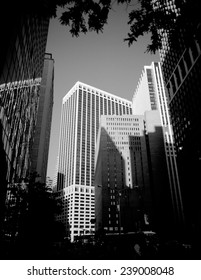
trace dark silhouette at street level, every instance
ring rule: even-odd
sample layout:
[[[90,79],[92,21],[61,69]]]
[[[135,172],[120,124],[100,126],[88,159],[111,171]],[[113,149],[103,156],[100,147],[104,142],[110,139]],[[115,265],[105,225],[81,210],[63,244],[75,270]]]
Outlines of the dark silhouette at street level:
[[[102,260],[178,260],[199,259],[199,257],[194,251],[192,247],[188,244],[183,244],[175,240],[161,240],[155,235],[148,235],[142,232],[138,232],[129,236],[124,234],[113,236],[108,236],[102,241],[94,241],[94,236],[90,239],[88,235],[73,243],[66,239],[67,240],[56,239],[58,240],[43,244],[38,239],[38,243],[34,242],[35,250],[33,250],[33,239],[26,243],[26,251],[22,247],[25,243],[20,243],[14,248],[16,253],[6,257],[9,259],[40,259],[55,260],[59,259],[68,260],[89,260],[93,259]]]

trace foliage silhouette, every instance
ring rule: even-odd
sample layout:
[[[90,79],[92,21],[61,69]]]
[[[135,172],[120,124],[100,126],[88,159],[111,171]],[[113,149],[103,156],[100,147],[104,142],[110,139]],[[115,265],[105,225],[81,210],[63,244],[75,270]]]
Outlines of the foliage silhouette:
[[[15,202],[13,206],[8,208],[8,213],[9,221],[8,219],[7,230],[10,225],[12,236],[13,246],[12,250],[16,252],[15,258],[20,258],[21,256],[31,258],[40,258],[47,255],[52,241],[63,239],[64,231],[63,225],[56,221],[55,220],[55,215],[61,213],[62,209],[62,201],[56,198],[54,194],[49,187],[39,181],[37,175],[33,173],[21,183],[17,184],[17,187],[11,189],[12,194],[15,198]],[[21,249],[16,251],[16,246]]]
[[[124,40],[130,46],[141,36],[147,33],[151,35],[150,42],[147,46],[146,52],[154,53],[162,47],[162,42],[161,40],[164,33],[173,37],[170,41],[177,41],[179,34],[185,30],[186,42],[190,38],[199,36],[200,31],[198,27],[200,26],[199,1],[193,0],[174,0],[176,10],[171,7],[172,6],[167,7],[167,0],[98,0],[39,0],[31,1],[29,5],[21,0],[18,1],[13,1],[11,14],[12,12],[14,17],[16,14],[35,15],[41,17],[56,18],[58,9],[61,9],[61,15],[58,16],[61,24],[69,27],[69,30],[72,35],[77,37],[82,33],[86,34],[87,32],[94,31],[98,33],[103,31],[112,10],[115,10],[116,6],[122,5],[128,14],[128,24],[130,31]],[[10,1],[5,3],[9,9]],[[1,16],[5,18],[6,14]]]
[[[187,37],[194,35],[196,36],[197,27],[200,22],[199,8],[197,1],[183,0],[174,0],[176,10],[171,8],[167,8],[167,0],[157,0],[153,1],[149,0],[118,0],[114,1],[110,0],[101,0],[97,1],[93,0],[58,0],[46,1],[40,1],[40,13],[50,17],[57,17],[57,8],[61,7],[64,9],[59,19],[61,24],[70,27],[70,33],[74,36],[78,36],[82,33],[87,33],[88,31],[103,32],[104,27],[107,23],[110,11],[117,5],[126,5],[128,11],[128,24],[130,28],[130,31],[124,41],[127,41],[129,46],[130,46],[141,36],[147,33],[151,33],[151,42],[147,47],[147,52],[154,53],[163,46],[161,40],[164,32],[170,36],[174,36],[175,39],[181,28],[187,31]]]

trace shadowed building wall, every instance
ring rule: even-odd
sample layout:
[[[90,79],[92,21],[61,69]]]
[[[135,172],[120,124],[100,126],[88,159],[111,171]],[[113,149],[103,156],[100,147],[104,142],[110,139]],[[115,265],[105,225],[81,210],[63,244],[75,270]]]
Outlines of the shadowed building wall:
[[[189,5],[186,17],[180,29],[170,37],[164,35],[163,42],[163,46],[160,55],[162,68],[165,84],[167,88],[167,98],[174,135],[178,167],[181,189],[186,227],[184,233],[188,231],[189,236],[195,233],[200,237],[201,229],[201,212],[200,201],[201,191],[200,186],[201,158],[201,119],[200,117],[201,111],[201,28],[199,10],[195,10],[198,4],[198,1],[182,1]],[[167,7],[173,7],[176,11],[175,0],[167,0]],[[190,17],[190,23],[189,21],[188,12]]]
[[[45,56],[43,72],[40,89],[39,96],[39,105],[37,115],[37,119],[34,136],[33,145],[31,156],[31,171],[39,174],[41,182],[45,183],[46,179],[47,168],[48,158],[49,146],[51,127],[52,116],[53,104],[53,98],[54,76],[54,61],[51,54],[46,53]]]
[[[165,233],[170,226],[170,220],[166,218],[171,216],[171,204],[169,191],[167,167],[166,162],[162,128],[158,110],[154,111],[146,112],[145,116],[139,115],[125,116],[102,116],[101,119],[99,132],[97,142],[96,157],[95,186],[96,184],[95,196],[96,232],[104,231],[109,233],[135,231],[149,229],[155,230],[161,233]]]
[[[2,198],[1,206],[5,204],[5,193],[7,193],[7,202],[13,198],[9,188],[13,188],[14,184],[26,177],[30,170],[30,153],[32,144],[34,128],[36,123],[36,117],[38,106],[39,91],[42,74],[49,22],[49,19],[34,11],[22,6],[22,2],[15,0],[10,8],[11,2],[5,2],[0,20],[1,38],[2,42],[0,56],[0,118],[2,130],[2,143],[5,153],[0,154],[0,161],[6,160],[6,173],[4,172],[5,178],[1,178],[6,184],[1,183],[0,190],[0,195]]]

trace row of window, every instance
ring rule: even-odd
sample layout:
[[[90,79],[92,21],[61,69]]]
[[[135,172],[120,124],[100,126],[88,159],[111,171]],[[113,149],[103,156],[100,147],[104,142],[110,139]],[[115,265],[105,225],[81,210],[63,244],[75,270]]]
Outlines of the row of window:
[[[92,93],[96,95],[94,96],[101,96],[99,97],[109,98],[109,100],[114,100],[116,102],[120,102],[118,103],[125,105],[123,104],[127,104],[125,102],[119,99],[114,98],[109,95],[111,94],[107,95],[106,95],[100,92],[96,91],[95,91],[91,88],[89,87],[87,88],[84,86],[79,85],[79,89],[83,91],[80,91],[80,92],[88,90],[88,94]]]
[[[177,66],[175,69],[173,74],[170,80],[167,84],[168,92],[169,96],[169,100],[171,100],[177,89],[180,85],[188,73],[194,62],[200,54],[200,48],[199,48],[197,43],[195,41],[191,46],[191,48],[190,49],[186,49]]]

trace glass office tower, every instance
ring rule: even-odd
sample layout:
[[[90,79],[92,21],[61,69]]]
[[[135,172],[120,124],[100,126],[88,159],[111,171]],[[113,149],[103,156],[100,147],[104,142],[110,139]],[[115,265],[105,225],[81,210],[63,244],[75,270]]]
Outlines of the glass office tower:
[[[164,78],[164,83],[167,88],[167,93],[168,105],[170,112],[171,121],[174,134],[175,146],[177,154],[177,163],[180,182],[186,228],[186,232],[192,241],[196,237],[192,234],[200,235],[201,231],[201,213],[200,202],[201,190],[199,186],[201,167],[201,119],[200,117],[201,111],[201,29],[200,18],[197,11],[198,1],[191,1],[182,1],[188,7],[185,20],[180,28],[173,35],[173,37],[164,34],[162,43],[162,48],[160,52],[161,65]],[[165,8],[174,10],[177,14],[178,10],[175,5],[178,1],[168,0]]]
[[[0,21],[2,42],[0,56],[0,163],[1,177],[0,200],[0,231],[5,225],[5,210],[6,200],[10,201],[11,196],[9,188],[15,188],[15,184],[19,182],[27,176],[30,170],[30,153],[33,141],[33,136],[36,120],[38,107],[39,93],[42,75],[49,23],[49,19],[32,11],[29,13],[20,8],[20,1],[12,4],[12,10],[9,6],[9,16],[5,16],[6,12],[3,12]]]

